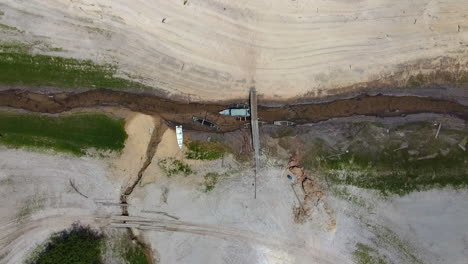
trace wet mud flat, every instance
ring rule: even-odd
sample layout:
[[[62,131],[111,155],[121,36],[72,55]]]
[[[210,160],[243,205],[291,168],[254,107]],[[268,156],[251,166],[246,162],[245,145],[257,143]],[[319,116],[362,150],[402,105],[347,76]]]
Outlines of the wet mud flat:
[[[34,112],[49,113],[59,113],[78,108],[101,106],[117,106],[148,114],[158,114],[171,125],[182,124],[186,129],[223,132],[232,131],[243,127],[250,122],[246,120],[240,120],[234,117],[220,115],[219,111],[226,109],[229,105],[221,104],[184,103],[151,95],[101,89],[94,90],[77,93],[64,93],[42,94],[16,89],[0,91],[0,106],[23,109]],[[419,113],[432,113],[452,115],[468,121],[468,106],[459,103],[454,101],[413,96],[362,95],[353,98],[339,99],[330,102],[288,105],[280,107],[273,107],[259,106],[259,114],[260,120],[268,123],[285,120],[300,124],[322,121],[333,118],[357,115],[384,117],[393,117]],[[193,117],[203,118],[216,124],[218,129],[206,126],[193,122]]]

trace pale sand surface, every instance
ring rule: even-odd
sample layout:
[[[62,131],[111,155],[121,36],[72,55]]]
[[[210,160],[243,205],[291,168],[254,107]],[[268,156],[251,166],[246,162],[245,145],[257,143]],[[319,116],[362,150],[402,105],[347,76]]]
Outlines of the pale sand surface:
[[[226,0],[189,0],[185,6],[184,1],[146,0],[125,1],[121,0],[31,0],[27,1],[3,0],[0,4],[0,9],[4,14],[0,19],[0,23],[24,30],[23,34],[0,31],[2,40],[42,41],[65,50],[50,54],[118,64],[123,77],[133,78],[173,96],[186,100],[216,101],[247,97],[249,87],[253,86],[267,99],[293,99],[307,93],[309,97],[320,97],[345,92],[337,89],[373,81],[380,81],[396,74],[395,81],[405,82],[410,74],[428,73],[441,68],[450,71],[466,70],[468,34],[468,2],[458,0],[414,0],[336,1],[304,0],[289,1],[277,0],[234,1]],[[444,58],[451,58],[450,63],[444,62]]]
[[[121,155],[111,161],[110,166],[112,172],[111,174],[115,181],[119,182],[124,188],[132,184],[137,179],[138,173],[143,165],[147,157],[147,148],[156,125],[159,121],[159,117],[156,118],[148,115],[137,113],[131,113],[126,119],[125,130],[128,136],[123,150]]]

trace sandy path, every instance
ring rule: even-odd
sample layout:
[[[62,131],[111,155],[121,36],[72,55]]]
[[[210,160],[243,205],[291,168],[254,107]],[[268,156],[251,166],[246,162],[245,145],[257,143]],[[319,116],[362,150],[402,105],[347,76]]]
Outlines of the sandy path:
[[[113,160],[111,165],[112,177],[121,184],[123,189],[132,184],[136,179],[140,170],[147,158],[147,148],[151,138],[154,129],[157,129],[156,124],[160,122],[159,118],[156,118],[151,116],[138,113],[131,113],[126,119],[125,130],[128,136],[122,154],[114,160]]]
[[[342,88],[373,81],[381,81],[396,74],[394,82],[405,82],[409,74],[429,73],[442,68],[453,72],[466,71],[468,34],[468,6],[465,1],[453,0],[407,0],[343,1],[301,0],[293,1],[271,0],[240,1],[218,0],[189,0],[185,6],[184,1],[146,0],[127,1],[123,0],[33,0],[27,1],[3,0],[0,9],[4,14],[0,19],[1,23],[24,30],[24,34],[11,34],[0,32],[3,39],[40,40],[65,49],[52,54],[91,59],[100,62],[117,62],[121,70],[134,78],[168,93],[192,100],[214,100],[247,97],[249,87],[253,86],[268,99],[293,98],[307,93],[311,98],[345,92]]]
[[[62,215],[58,214],[31,220],[23,224],[9,223],[0,227],[2,234],[0,238],[0,255],[4,257],[0,259],[0,263],[22,263],[25,257],[27,257],[31,249],[45,241],[51,233],[58,232],[71,227],[75,223],[79,222],[83,225],[89,225],[94,228],[105,225],[98,222],[102,221],[91,215]]]
[[[320,249],[316,248],[310,248],[305,245],[305,241],[295,241],[276,236],[274,233],[261,233],[250,230],[220,225],[201,224],[197,223],[172,220],[167,220],[154,218],[136,217],[129,217],[115,216],[111,218],[110,226],[119,228],[126,227],[136,228],[142,231],[177,232],[194,235],[205,236],[215,238],[220,238],[224,240],[235,240],[260,247],[264,246],[273,250],[283,250],[287,251],[291,254],[296,254],[306,258],[308,262],[312,261],[325,264],[340,263],[352,263],[348,260],[341,257],[337,254],[333,254],[324,248]]]
[[[0,203],[0,263],[21,263],[37,245],[41,244],[53,233],[70,227],[74,222],[78,222],[95,227],[100,227],[103,222],[95,217],[120,213],[119,207],[111,204],[119,204],[120,187],[108,179],[107,164],[102,160],[85,157],[80,158],[63,155],[50,155],[19,150],[0,148],[0,199],[4,202]],[[72,188],[69,181],[72,181],[78,190],[89,198],[83,197]]]

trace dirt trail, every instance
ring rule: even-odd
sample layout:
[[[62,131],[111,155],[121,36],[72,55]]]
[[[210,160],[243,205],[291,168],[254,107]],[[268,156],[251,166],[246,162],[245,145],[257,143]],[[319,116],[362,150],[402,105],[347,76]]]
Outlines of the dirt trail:
[[[172,101],[148,94],[139,94],[101,89],[77,93],[61,93],[45,95],[22,90],[10,90],[0,91],[0,106],[19,108],[35,112],[58,113],[81,107],[108,106],[119,106],[127,108],[133,111],[149,114],[158,114],[165,120],[174,123],[183,124],[186,129],[203,130],[208,131],[212,129],[193,123],[192,116],[204,117],[217,124],[222,132],[236,130],[249,121],[240,121],[233,117],[223,116],[217,113],[227,105],[213,104],[187,103]],[[417,113],[429,112],[443,114],[451,114],[466,120],[468,119],[468,106],[456,102],[425,97],[407,96],[386,96],[382,95],[372,96],[367,95],[348,99],[341,99],[326,103],[291,105],[285,105],[281,107],[259,107],[259,116],[261,121],[271,122],[277,120],[287,120],[299,123],[317,122],[337,117],[346,117],[356,115],[366,115],[384,117],[391,117]]]
[[[26,244],[25,240],[29,240],[25,236],[26,233],[30,238],[36,236],[43,232],[52,228],[57,230],[62,229],[66,229],[79,219],[80,223],[86,225],[90,225],[98,227],[102,227],[108,225],[108,220],[92,215],[75,215],[71,216],[63,215],[51,215],[35,219],[34,219],[24,223],[20,223],[13,222],[7,223],[0,227],[1,236],[0,237],[0,256],[4,257],[0,259],[0,264],[13,263],[21,263],[22,254],[21,253],[24,249]],[[14,252],[14,254],[10,254],[10,252]]]
[[[238,240],[247,243],[252,243],[261,245],[276,249],[285,249],[302,255],[308,255],[311,261],[314,260],[320,263],[348,263],[346,259],[341,259],[335,255],[327,254],[325,249],[319,251],[315,248],[309,248],[305,246],[306,241],[293,241],[270,234],[265,234],[253,231],[234,227],[208,224],[201,224],[185,221],[157,219],[142,217],[116,216],[110,218],[110,225],[119,228],[136,228],[142,230],[146,230],[187,233],[204,236],[208,236],[231,240]]]

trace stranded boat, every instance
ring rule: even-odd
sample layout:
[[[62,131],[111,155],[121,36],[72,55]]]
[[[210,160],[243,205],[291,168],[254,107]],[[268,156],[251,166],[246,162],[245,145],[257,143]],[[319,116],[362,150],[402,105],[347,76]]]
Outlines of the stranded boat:
[[[201,118],[193,116],[192,118],[193,122],[200,123],[200,124],[211,128],[215,128],[217,130],[220,128],[214,123],[204,118]]]
[[[179,148],[182,149],[183,145],[183,133],[182,126],[180,125],[178,126],[176,126],[176,135]]]
[[[251,116],[250,110],[248,107],[248,106],[241,104],[235,104],[237,105],[232,105],[228,108],[219,112],[219,114],[229,116],[237,117],[242,119],[246,119],[246,118]]]

